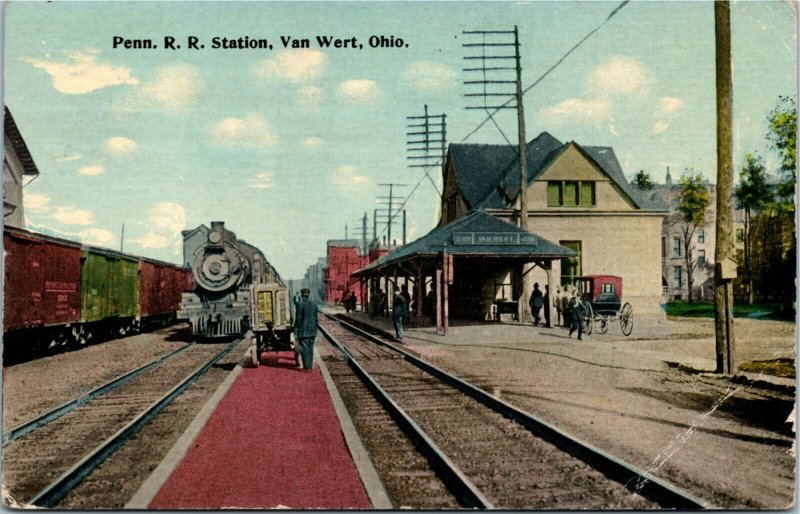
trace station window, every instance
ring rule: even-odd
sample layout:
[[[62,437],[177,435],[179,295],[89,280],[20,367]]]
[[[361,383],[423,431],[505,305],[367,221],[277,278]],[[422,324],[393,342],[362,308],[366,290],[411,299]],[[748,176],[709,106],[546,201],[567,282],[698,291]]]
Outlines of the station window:
[[[674,288],[678,289],[682,287],[682,268],[680,267],[674,267],[673,270],[673,288]]]
[[[697,233],[698,243],[704,243],[705,241],[705,233],[704,229],[698,229]]]
[[[742,243],[744,238],[744,232],[742,228],[737,228],[735,232],[735,236],[737,244],[738,243]]]
[[[681,246],[681,239],[677,237],[673,238],[673,257],[681,257],[682,253]]]
[[[703,266],[706,264],[706,254],[705,250],[698,250],[698,257],[697,259],[698,265]]]
[[[592,207],[596,205],[595,188],[595,181],[549,181],[547,187],[547,203],[548,207]]]
[[[559,241],[560,245],[576,251],[577,255],[574,257],[570,257],[562,260],[561,267],[561,284],[563,285],[574,284],[576,278],[581,276],[581,260],[582,254],[580,241]]]

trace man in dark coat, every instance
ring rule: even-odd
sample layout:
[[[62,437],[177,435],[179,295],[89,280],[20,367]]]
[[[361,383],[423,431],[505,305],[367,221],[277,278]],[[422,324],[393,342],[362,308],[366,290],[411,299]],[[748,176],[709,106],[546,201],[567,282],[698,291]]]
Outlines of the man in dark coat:
[[[571,309],[571,324],[569,334],[569,338],[577,329],[578,335],[578,340],[582,340],[583,328],[584,319],[586,315],[586,308],[582,299],[579,293],[576,290],[570,303]]]
[[[297,340],[298,350],[303,369],[307,371],[311,371],[313,367],[314,342],[317,334],[317,307],[309,298],[310,293],[309,289],[301,289],[301,301],[298,305],[293,327],[295,336]]]
[[[407,315],[407,310],[406,301],[401,292],[395,291],[393,298],[393,305],[392,309],[394,325],[396,333],[396,339],[399,343],[403,341],[403,322]]]
[[[539,284],[535,282],[533,289],[529,302],[532,313],[535,326],[538,326],[540,319],[540,312],[543,305],[543,294],[539,288]]]

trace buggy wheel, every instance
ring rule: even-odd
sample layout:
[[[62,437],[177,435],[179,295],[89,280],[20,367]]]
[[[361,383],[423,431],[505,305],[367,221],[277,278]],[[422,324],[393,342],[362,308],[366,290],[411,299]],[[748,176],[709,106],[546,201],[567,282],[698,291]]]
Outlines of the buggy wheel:
[[[629,336],[632,332],[634,320],[633,317],[633,310],[631,304],[626,302],[623,306],[620,312],[620,325],[622,333],[626,336]]]
[[[599,318],[599,329],[600,333],[605,334],[606,334],[608,330],[608,326],[609,322],[608,318],[609,317],[604,315]]]
[[[584,302],[586,310],[586,316],[583,321],[584,325],[584,329],[583,332],[587,335],[591,335],[593,330],[594,318],[594,314],[593,310],[591,306],[588,302]]]

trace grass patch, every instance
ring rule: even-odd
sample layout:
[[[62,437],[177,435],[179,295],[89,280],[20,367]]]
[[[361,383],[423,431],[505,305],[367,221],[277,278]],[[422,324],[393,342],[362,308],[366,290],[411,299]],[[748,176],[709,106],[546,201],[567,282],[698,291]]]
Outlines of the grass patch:
[[[765,374],[779,377],[795,379],[796,375],[795,363],[793,359],[783,358],[775,359],[760,361],[750,361],[741,363],[738,367],[739,371]]]
[[[781,311],[781,305],[776,303],[770,303],[766,304],[734,304],[734,318],[751,318],[777,320],[794,321],[795,317],[794,309],[788,312]],[[682,301],[671,301],[663,305],[668,316],[687,317],[714,318],[714,304],[705,302],[692,304]]]

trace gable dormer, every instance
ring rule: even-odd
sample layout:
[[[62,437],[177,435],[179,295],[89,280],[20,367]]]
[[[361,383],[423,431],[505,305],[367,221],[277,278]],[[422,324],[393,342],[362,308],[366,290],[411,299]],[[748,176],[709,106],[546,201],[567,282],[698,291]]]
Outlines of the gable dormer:
[[[549,162],[529,187],[527,192],[528,208],[532,210],[582,210],[605,211],[632,211],[640,208],[619,182],[625,177],[615,177],[595,160],[588,152],[575,142],[568,142]],[[613,158],[613,150],[600,148],[596,152],[612,152],[608,158]],[[518,200],[514,207],[518,207]]]
[[[447,162],[443,172],[444,174],[439,227],[461,217],[467,213],[469,209],[466,204],[459,186],[453,161],[448,153]]]

